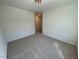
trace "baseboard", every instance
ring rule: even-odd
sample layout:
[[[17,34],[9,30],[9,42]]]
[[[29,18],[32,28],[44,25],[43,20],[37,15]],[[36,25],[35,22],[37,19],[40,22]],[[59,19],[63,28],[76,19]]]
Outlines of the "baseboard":
[[[49,35],[42,34],[42,35],[47,37],[51,39],[53,39],[66,44],[69,45],[70,45],[77,48],[77,46],[64,41],[60,40],[59,40],[56,38],[48,36]]]
[[[19,38],[9,42],[7,43],[9,44],[15,41],[17,41],[21,39],[30,37],[35,35],[35,33],[27,36],[26,36]]]

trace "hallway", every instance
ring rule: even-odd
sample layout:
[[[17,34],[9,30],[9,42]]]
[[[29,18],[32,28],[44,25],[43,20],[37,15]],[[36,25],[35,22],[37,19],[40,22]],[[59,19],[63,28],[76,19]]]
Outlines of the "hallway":
[[[8,46],[8,59],[77,59],[76,47],[69,44],[67,44],[63,42],[57,40],[53,38],[50,38],[46,36],[39,34],[35,34],[37,35],[34,35],[20,39],[9,43]]]

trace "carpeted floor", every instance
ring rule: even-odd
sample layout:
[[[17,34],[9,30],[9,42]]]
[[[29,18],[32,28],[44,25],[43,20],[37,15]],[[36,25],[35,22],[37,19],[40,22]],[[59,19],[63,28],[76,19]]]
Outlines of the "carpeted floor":
[[[40,34],[36,34],[36,35],[31,36],[20,39],[9,43],[8,46],[8,59],[77,59],[77,54],[76,47],[62,42],[54,39],[52,38],[47,37]]]

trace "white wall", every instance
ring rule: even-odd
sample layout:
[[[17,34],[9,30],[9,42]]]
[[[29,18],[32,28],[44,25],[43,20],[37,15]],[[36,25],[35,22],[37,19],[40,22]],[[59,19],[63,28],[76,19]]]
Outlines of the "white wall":
[[[43,17],[43,34],[57,39],[65,42],[73,45],[77,45],[78,38],[76,37],[78,36],[77,33],[77,3],[71,3],[73,4],[66,5],[53,9],[49,11],[44,12]]]
[[[7,57],[7,44],[3,35],[1,24],[0,22],[0,59],[6,59]]]
[[[31,35],[35,33],[34,26],[34,14],[32,12],[26,11],[22,9],[10,7],[6,6],[0,5],[0,18],[2,21],[3,28],[5,33],[4,33],[7,40],[7,42],[8,42],[21,38]]]

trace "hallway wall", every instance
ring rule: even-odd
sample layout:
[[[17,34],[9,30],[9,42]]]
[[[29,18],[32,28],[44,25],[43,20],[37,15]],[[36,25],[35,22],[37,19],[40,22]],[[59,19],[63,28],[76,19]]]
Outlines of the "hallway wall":
[[[35,27],[36,33],[42,33],[42,13],[39,13],[35,14]]]
[[[77,12],[78,14],[77,10],[78,6],[77,8],[77,3],[73,3],[66,5],[50,10],[43,13],[43,34],[48,36],[51,37],[52,37],[65,42],[73,45],[77,45],[78,38],[77,35],[78,37],[78,32],[77,28],[78,24],[77,26],[78,22],[77,24],[78,21]]]
[[[21,9],[12,7],[4,6],[5,5],[0,5],[0,19],[2,22],[3,27],[5,36],[7,40],[7,42],[8,42],[21,38],[31,35],[35,33],[34,22],[34,14],[32,12]]]

